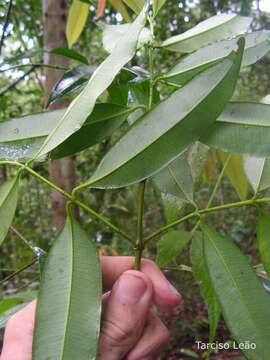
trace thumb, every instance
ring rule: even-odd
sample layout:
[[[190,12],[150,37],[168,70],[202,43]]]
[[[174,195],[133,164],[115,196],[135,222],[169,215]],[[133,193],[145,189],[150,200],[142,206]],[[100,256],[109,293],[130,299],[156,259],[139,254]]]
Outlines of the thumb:
[[[114,286],[106,303],[101,330],[101,334],[97,359],[102,360],[117,360],[121,359],[136,345],[142,334],[152,301],[152,284],[149,278],[144,274],[140,272],[131,270],[123,273]]]

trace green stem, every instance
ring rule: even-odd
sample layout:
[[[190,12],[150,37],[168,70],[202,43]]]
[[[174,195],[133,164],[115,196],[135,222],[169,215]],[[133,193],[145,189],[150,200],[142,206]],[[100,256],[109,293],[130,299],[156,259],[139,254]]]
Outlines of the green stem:
[[[254,206],[257,204],[265,203],[269,203],[270,201],[270,197],[263,197],[265,198],[257,199],[253,199],[232,203],[226,204],[214,207],[208,208],[207,210],[207,208],[190,213],[179,219],[159,229],[147,237],[146,236],[145,243],[149,242],[153,239],[161,235],[171,229],[186,221],[191,219],[197,216],[198,217],[208,214],[225,210],[230,209],[249,206]]]
[[[143,230],[143,224],[144,202],[144,197],[145,193],[146,181],[142,181],[138,186],[137,203],[137,212],[138,210],[137,217],[136,237],[135,252],[135,262],[134,266],[135,270],[140,270],[141,266],[141,262],[142,254],[144,249]]]
[[[32,175],[37,178],[48,186],[56,191],[61,194],[69,200],[83,209],[92,216],[92,217],[97,219],[113,231],[117,233],[130,242],[133,242],[133,239],[119,228],[108,220],[108,219],[83,203],[75,198],[75,197],[65,191],[39,174],[29,167],[25,165],[18,162],[12,161],[0,161],[0,165],[11,165],[19,167],[21,171],[25,170],[26,171]]]
[[[154,71],[153,54],[153,48],[151,45],[148,50],[149,62],[150,79],[149,80],[149,97],[148,110],[150,110],[152,108],[153,102],[154,82]]]

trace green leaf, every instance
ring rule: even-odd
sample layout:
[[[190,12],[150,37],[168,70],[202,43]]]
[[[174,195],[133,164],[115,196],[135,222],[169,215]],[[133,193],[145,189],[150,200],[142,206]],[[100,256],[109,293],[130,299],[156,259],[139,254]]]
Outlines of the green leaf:
[[[240,66],[244,43],[241,39],[240,51],[235,56],[234,62],[228,59],[224,60],[201,74],[183,88],[176,91],[168,98],[138,120],[102,160],[99,166],[88,183],[91,186],[99,188],[114,187],[119,187],[138,182],[154,174],[167,165],[183,152],[189,145],[200,137],[216,119],[225,106],[233,93]]]
[[[167,265],[173,261],[185,247],[189,241],[191,237],[191,233],[182,231],[171,231],[165,235],[158,241],[157,246],[157,256],[156,260],[159,266],[163,267]]]
[[[123,0],[126,5],[132,9],[135,13],[139,13],[143,7],[143,6],[145,2],[144,0]]]
[[[261,259],[265,270],[266,270],[268,277],[270,277],[270,214],[263,209],[259,207],[259,220],[257,228],[257,237],[258,247]]]
[[[17,118],[0,123],[0,158],[7,160],[27,160],[32,158],[44,140],[45,136],[47,136],[55,126],[61,116],[65,113],[65,109],[25,116],[21,118]],[[55,149],[52,151],[52,158],[58,158],[64,156],[70,155],[89,147],[108,137],[124,122],[131,110],[124,107],[112,104],[105,104],[96,104],[93,111],[86,121],[82,128],[75,133]]]
[[[64,56],[72,60],[74,60],[82,63],[86,65],[89,65],[87,58],[80,53],[72,49],[59,47],[51,50],[50,49],[50,53],[51,53],[59,55]]]
[[[235,102],[229,104],[217,120],[199,140],[213,148],[218,148],[230,153],[237,153],[260,157],[270,157],[270,144],[269,140],[270,136],[270,124],[269,120],[270,116],[270,106],[266,104],[242,102]]]
[[[191,174],[189,165],[187,159],[187,152],[185,152],[172,162],[165,168],[155,175],[153,179],[161,192],[172,195],[181,199],[188,202],[192,201],[193,197],[193,180]]]
[[[185,202],[177,197],[173,196],[169,194],[161,193],[162,197],[162,200],[164,208],[164,213],[166,220],[167,224],[168,224],[178,219],[179,219],[181,210],[182,210],[185,203]]]
[[[96,104],[96,111],[94,110],[90,117],[96,120],[92,121],[90,119],[85,122],[84,126],[61,144],[57,148],[52,151],[51,155],[53,159],[57,159],[66,156],[71,155],[90,147],[111,136],[114,131],[116,130],[124,123],[131,111],[130,109],[126,109],[117,105],[111,104]],[[98,110],[99,108],[101,111],[98,115]],[[92,117],[95,112],[96,116]]]
[[[209,343],[212,343],[214,340],[220,316],[221,311],[220,306],[213,287],[206,262],[203,246],[203,235],[197,233],[193,238],[190,252],[192,265],[193,274],[199,286],[208,310],[209,322]]]
[[[94,72],[95,68],[88,66],[79,66],[66,71],[56,84],[54,85],[52,89],[48,100],[47,107],[55,101],[63,96],[72,95],[77,92],[83,89],[83,88],[89,79],[90,75]]]
[[[192,144],[188,150],[188,162],[193,180],[193,183],[196,183],[199,179],[202,173],[206,163],[208,159],[209,151],[209,147],[197,141],[193,144]]]
[[[5,327],[8,321],[13,315],[26,306],[26,304],[19,304],[12,307],[0,314],[0,329],[6,328]]]
[[[131,24],[122,24],[118,25],[105,25],[103,31],[102,41],[104,49],[109,53],[113,53],[112,52],[115,48],[121,39],[130,28]],[[137,48],[138,49],[150,42],[152,39],[151,31],[148,28],[144,27],[141,32],[138,39]]]
[[[172,83],[183,85],[189,81],[200,72],[212,66],[218,61],[228,56],[231,52],[237,48],[238,37],[237,39],[225,40],[206,46],[185,57],[168,72],[162,76],[162,78],[168,80]],[[244,36],[246,41],[241,67],[252,65],[262,58],[270,49],[270,31],[258,31],[256,32],[247,34]]]
[[[153,5],[154,15],[158,15],[157,14],[161,8],[165,3],[168,0],[153,0]]]
[[[225,170],[225,175],[227,176],[238,195],[241,200],[245,200],[247,198],[248,188],[248,182],[246,174],[244,170],[243,161],[242,157],[238,155],[232,154],[226,154],[221,151],[219,151],[219,156],[223,165],[225,164],[228,157],[229,156],[231,157],[230,158]]]
[[[269,340],[270,336],[270,299],[256,275],[246,256],[242,253],[234,243],[227,238],[218,234],[213,230],[204,225],[203,230],[205,235],[204,240],[204,251],[207,264],[212,283],[219,300],[226,323],[234,338],[239,343],[247,342],[256,344],[256,349],[244,349],[242,350],[246,357],[251,360],[266,360],[270,358],[270,344]]]
[[[123,19],[127,22],[131,22],[131,18],[125,6],[122,2],[122,0],[109,0],[109,1],[114,8],[122,15]]]
[[[135,54],[137,42],[141,31],[145,25],[146,19],[147,8],[144,8],[140,14],[132,24],[115,49],[101,64],[96,70],[82,92],[75,98],[66,111],[64,115],[53,129],[36,155],[36,158],[45,155],[60,144],[75,132],[81,128],[86,119],[91,113],[97,99],[109,86],[125,64],[131,60]]]
[[[244,159],[244,167],[249,181],[255,193],[256,194],[269,188],[270,188],[270,159],[246,156]]]
[[[33,345],[33,360],[58,359],[73,360],[77,358],[81,360],[95,359],[99,335],[101,308],[101,272],[97,252],[94,244],[76,221],[68,218],[62,231],[54,243],[48,255],[43,273],[38,300]]]
[[[8,231],[13,219],[17,205],[19,188],[19,179],[16,175],[16,177],[12,179],[7,181],[0,185],[0,220],[1,218],[0,225],[0,246],[7,235]]]
[[[189,53],[194,51],[204,46],[217,41],[238,35],[244,33],[248,28],[251,22],[252,18],[243,17],[233,14],[222,14],[211,17],[200,23],[191,29],[179,35],[174,36],[164,41],[161,46],[169,50],[184,53]]]
[[[81,34],[83,30],[87,20],[89,11],[89,6],[86,4],[78,0],[73,0],[72,4],[69,10],[66,28],[66,37],[68,42],[68,46],[71,47],[77,41]]]

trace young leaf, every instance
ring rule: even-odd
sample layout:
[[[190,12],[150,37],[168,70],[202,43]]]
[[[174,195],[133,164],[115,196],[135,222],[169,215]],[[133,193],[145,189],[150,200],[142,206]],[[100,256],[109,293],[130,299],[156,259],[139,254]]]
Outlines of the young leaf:
[[[241,200],[245,200],[247,196],[248,190],[248,182],[245,171],[244,170],[243,164],[243,160],[241,156],[233,154],[231,154],[230,157],[229,162],[226,167],[225,172],[225,174],[228,178],[235,189]],[[220,159],[224,166],[229,155],[229,154],[224,153],[220,150],[218,153]]]
[[[77,359],[84,360],[94,359],[96,355],[100,324],[101,306],[101,272],[97,252],[94,244],[76,221],[68,218],[62,231],[54,243],[48,255],[42,277],[36,315],[33,345],[33,360],[40,360],[50,358],[61,360]]]
[[[45,155],[60,144],[75,132],[80,129],[86,119],[91,113],[97,99],[109,86],[113,81],[116,76],[126,63],[131,60],[135,53],[137,43],[140,33],[144,26],[146,21],[147,9],[149,7],[144,7],[141,13],[132,24],[115,49],[102,63],[96,70],[82,92],[75,98],[68,108],[63,116],[49,135],[36,155],[36,158]]]
[[[220,306],[213,287],[206,262],[203,246],[203,235],[195,234],[192,240],[192,245],[190,251],[192,266],[193,274],[199,286],[208,310],[209,324],[209,343],[212,343],[214,340],[220,316],[221,311]]]
[[[0,225],[0,245],[4,240],[7,234],[13,219],[17,205],[18,198],[19,184],[19,179],[17,176],[11,180],[9,180],[0,185],[0,220],[1,218]]]
[[[241,34],[245,32],[248,28],[251,22],[252,18],[243,17],[233,14],[222,14],[211,17],[200,23],[191,29],[179,35],[174,36],[164,41],[161,46],[169,50],[184,53],[189,53],[194,51],[204,46],[214,42]]]
[[[131,18],[125,6],[122,1],[123,0],[109,0],[109,1],[114,8],[116,10],[122,15],[123,19],[127,22],[131,22]]]
[[[260,208],[259,211],[259,220],[257,228],[257,237],[258,247],[261,259],[265,270],[266,270],[268,277],[270,277],[270,214],[265,211],[264,209]]]
[[[56,125],[60,117],[64,114],[65,110],[63,109],[26,116],[21,118],[17,118],[4,122],[0,123],[0,156],[5,159],[16,160],[22,159],[25,160],[31,159],[44,139]],[[96,144],[112,134],[126,119],[131,110],[124,107],[113,104],[101,103],[96,105],[93,111],[86,121],[82,128],[75,133],[55,149],[52,151],[52,158],[58,158],[76,153]],[[14,152],[14,145],[16,148]]]
[[[80,53],[72,49],[59,47],[51,50],[50,49],[50,53],[51,53],[59,55],[64,56],[72,60],[73,60],[77,61],[86,65],[89,65],[87,58]]]
[[[185,152],[172,162],[165,168],[155,175],[153,179],[161,192],[172,195],[181,199],[190,202],[193,198],[193,180],[191,174],[189,165],[187,159],[187,152]]]
[[[89,6],[85,3],[84,3],[79,0],[73,0],[71,7],[70,7],[67,21],[66,30],[66,37],[68,42],[68,46],[71,48],[73,44],[77,41],[81,33],[82,32],[87,20],[89,11]]]
[[[270,299],[256,275],[246,256],[242,253],[234,243],[227,238],[218,234],[213,230],[205,226],[203,227],[204,237],[204,252],[211,280],[221,306],[226,323],[234,338],[239,343],[247,342],[256,344],[256,349],[246,348],[242,350],[246,357],[251,360],[266,360],[270,358],[270,344],[269,340],[270,336]]]
[[[165,235],[158,241],[157,246],[157,256],[156,260],[159,266],[163,267],[167,265],[173,261],[179,254],[182,251],[189,241],[192,235],[188,232],[180,231],[171,231]]]
[[[244,40],[242,41],[234,62],[228,59],[224,60],[201,74],[183,88],[178,90],[137,121],[104,158],[88,183],[91,186],[100,188],[113,187],[119,187],[138,182],[152,175],[167,165],[183,152],[190,144],[201,136],[216,119],[230,98],[233,93],[241,62]]]
[[[270,144],[269,140],[270,136],[270,125],[269,121],[270,115],[270,106],[266,104],[241,102],[233,102],[228,105],[216,121],[199,140],[211,147],[218,148],[230,153],[238,153],[261,157],[270,157]]]
[[[249,181],[255,193],[256,194],[269,188],[270,186],[270,159],[246,156],[244,159],[244,167]]]
[[[183,85],[189,81],[200,72],[208,68],[217,62],[226,57],[234,50],[237,48],[237,44],[238,38],[228,40],[224,40],[204,47],[185,57],[168,72],[162,76],[162,78],[168,80],[172,83]],[[270,49],[270,31],[259,31],[247,34],[244,36],[246,41],[245,45],[245,49],[243,54],[243,58],[241,66],[242,68],[253,64],[262,58]]]

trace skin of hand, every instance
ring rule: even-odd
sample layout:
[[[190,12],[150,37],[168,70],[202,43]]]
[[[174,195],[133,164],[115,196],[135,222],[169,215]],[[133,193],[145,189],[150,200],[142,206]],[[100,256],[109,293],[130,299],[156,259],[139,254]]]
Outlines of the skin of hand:
[[[134,258],[130,257],[102,257],[101,261],[104,287],[107,291],[103,296],[103,308],[101,332],[97,360],[152,360],[156,358],[167,344],[169,340],[169,333],[166,327],[152,309],[153,304],[163,309],[170,309],[180,304],[181,296],[152,261],[142,260],[141,272],[133,270]],[[36,303],[35,300],[13,316],[8,322],[5,333],[1,360],[31,360],[32,344]]]

